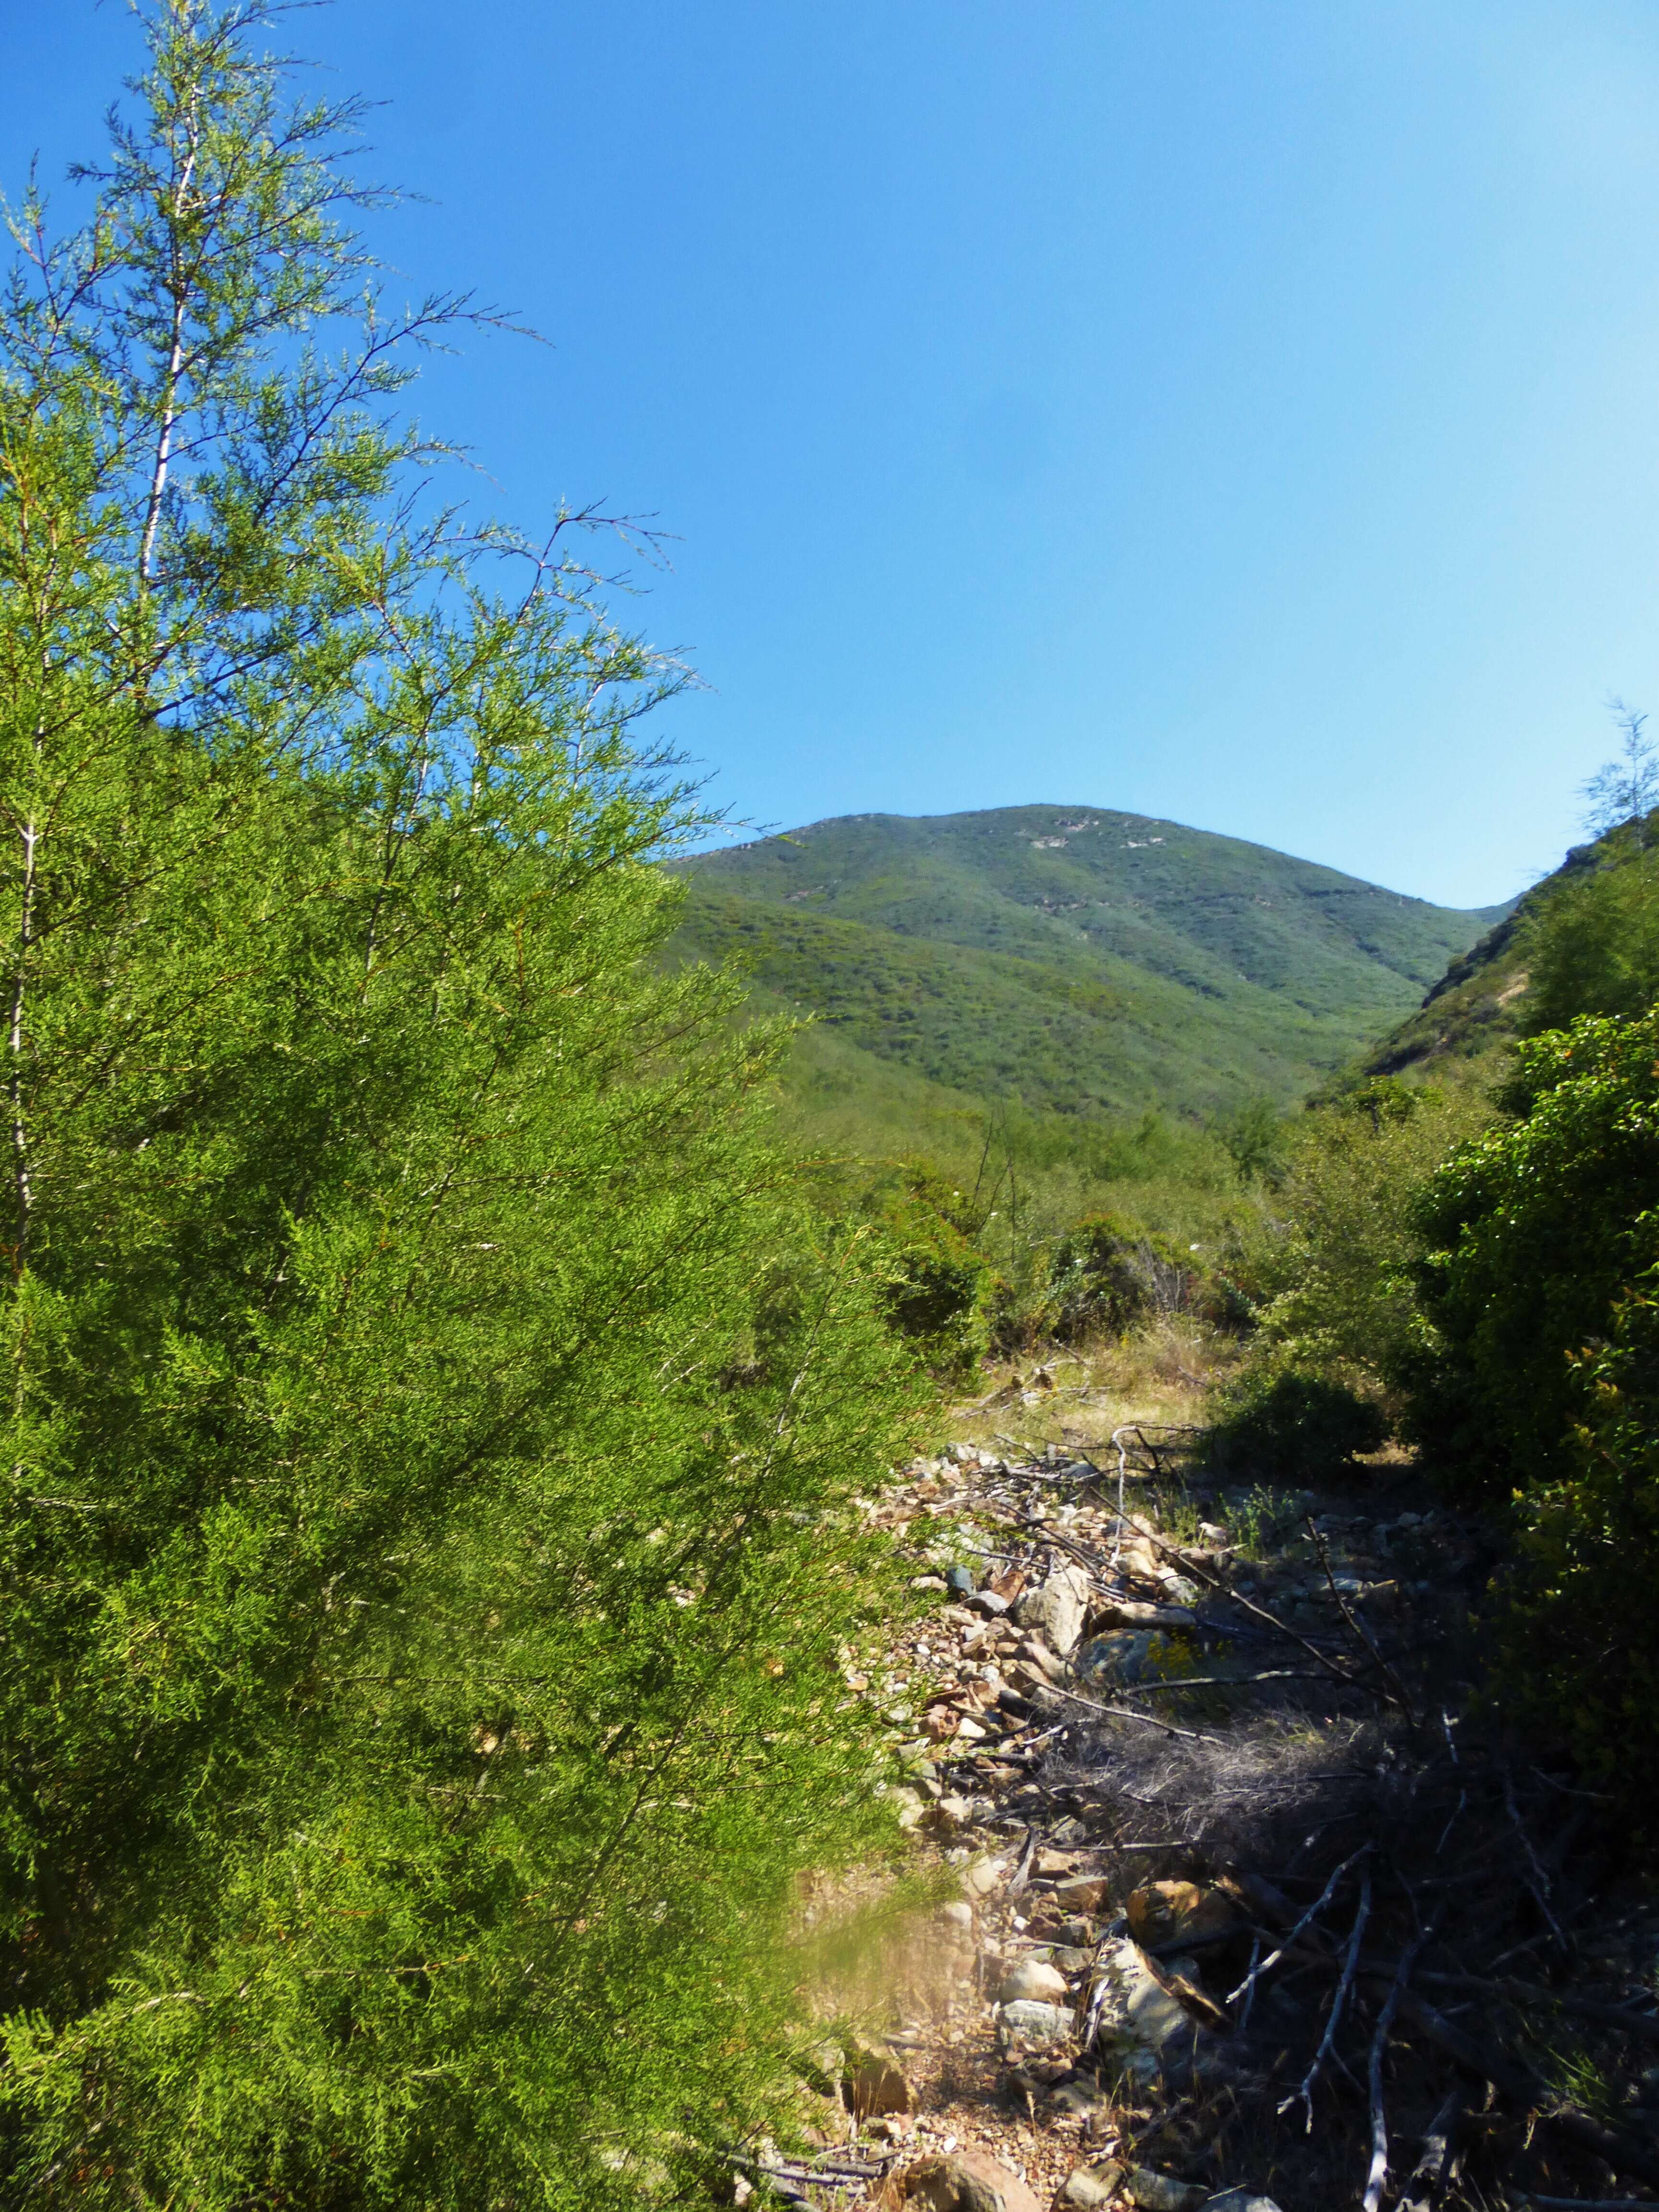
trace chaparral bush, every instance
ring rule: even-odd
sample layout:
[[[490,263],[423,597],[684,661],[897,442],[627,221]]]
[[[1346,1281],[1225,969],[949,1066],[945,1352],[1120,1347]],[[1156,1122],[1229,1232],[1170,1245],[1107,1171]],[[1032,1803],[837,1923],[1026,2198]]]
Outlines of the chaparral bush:
[[[393,405],[409,348],[455,319],[442,301],[390,317],[346,228],[355,198],[330,152],[352,113],[289,102],[263,5],[156,0],[148,66],[71,236],[26,204],[0,325],[0,915],[5,1476],[0,1510],[0,2154],[6,2202],[47,2206],[592,2207],[698,2181],[718,2144],[757,2123],[776,2078],[796,1880],[868,1831],[870,1787],[836,1659],[870,1591],[848,1496],[897,1449],[903,1394],[860,1237],[823,1242],[758,1118],[773,1043],[735,1027],[724,979],[655,963],[677,894],[652,861],[692,820],[670,765],[640,747],[634,725],[675,676],[605,620],[573,564],[431,505]]]

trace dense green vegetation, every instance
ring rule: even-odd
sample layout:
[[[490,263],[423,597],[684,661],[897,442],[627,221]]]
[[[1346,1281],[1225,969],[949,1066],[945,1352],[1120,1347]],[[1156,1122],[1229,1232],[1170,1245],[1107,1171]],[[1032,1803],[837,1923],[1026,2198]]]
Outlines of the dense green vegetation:
[[[88,227],[58,243],[31,207],[0,322],[0,904],[5,968],[3,1757],[0,1761],[0,2189],[8,2202],[83,2206],[588,2207],[705,2182],[713,2144],[768,2112],[787,2013],[793,1885],[869,1834],[869,1757],[841,1697],[836,1650],[879,1592],[846,1501],[902,1444],[906,1397],[866,1237],[824,1222],[765,1136],[759,1104],[775,1051],[720,976],[657,959],[680,896],[651,858],[695,826],[668,764],[639,748],[633,726],[671,678],[583,597],[579,573],[422,503],[414,435],[392,415],[405,345],[454,320],[441,301],[400,325],[370,302],[333,149],[351,113],[287,106],[283,70],[258,58],[270,11],[164,0],[150,12],[151,68],[99,174]]]
[[[1253,1097],[1288,1106],[1403,1013],[1497,915],[1442,909],[1237,840],[1101,810],[1037,806],[917,820],[878,816],[830,821],[684,864],[691,894],[678,942],[685,951],[744,958],[762,995],[817,1015],[858,1057],[841,1063],[879,1097],[884,1061],[977,1103],[1019,1098],[1029,1109],[1085,1118],[1141,1113],[1202,1116],[1234,1111]]]
[[[1645,822],[1616,823],[1592,842],[1572,849],[1559,869],[1531,889],[1481,940],[1452,963],[1425,1002],[1365,1055],[1366,1073],[1440,1080],[1494,1079],[1504,1056],[1518,1037],[1565,1025],[1583,1012],[1639,1012],[1659,991],[1659,852]]]
[[[1659,1308],[1659,956],[1650,818],[1618,823],[1525,902],[1518,916],[1453,979],[1461,1000],[1431,1053],[1419,1024],[1387,1055],[1418,1079],[1372,1076],[1335,1087],[1282,1141],[1264,1209],[1239,1218],[1231,1260],[1256,1327],[1247,1370],[1219,1432],[1278,1418],[1280,1449],[1293,1429],[1291,1398],[1340,1392],[1389,1416],[1456,1498],[1508,1512],[1514,1550],[1490,1605],[1501,1633],[1492,1693],[1503,1711],[1544,1724],[1651,1824],[1659,1640],[1650,1596],[1659,1559],[1659,1404],[1654,1316]]]
[[[1505,1595],[1507,1696],[1571,1734],[1585,1761],[1653,1806],[1651,1751],[1655,1747],[1659,1637],[1650,1598],[1659,1564],[1659,1380],[1654,1322],[1659,1291],[1659,1012],[1624,1018],[1588,1016],[1522,1047],[1504,1098],[1505,1119],[1451,1155],[1423,1190],[1416,1208],[1425,1249],[1415,1271],[1425,1334],[1411,1375],[1413,1424],[1461,1494],[1514,1496],[1522,1543]]]

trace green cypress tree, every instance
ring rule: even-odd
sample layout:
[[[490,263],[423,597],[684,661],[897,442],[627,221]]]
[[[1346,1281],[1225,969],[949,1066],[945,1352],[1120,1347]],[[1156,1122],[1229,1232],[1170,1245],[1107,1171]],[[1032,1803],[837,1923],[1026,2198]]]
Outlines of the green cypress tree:
[[[788,1936],[798,1879],[872,1832],[871,1780],[835,1662],[872,1589],[851,1494],[900,1446],[905,1391],[852,1243],[823,1250],[763,1129],[773,1039],[740,1028],[723,978],[655,964],[677,893],[650,861],[695,822],[690,799],[633,729],[678,678],[605,621],[571,562],[474,532],[410,485],[422,449],[391,412],[409,350],[464,311],[440,300],[332,350],[366,282],[333,150],[352,111],[288,106],[264,6],[158,0],[133,122],[118,125],[86,228],[56,244],[30,200],[0,324],[0,914],[4,944],[6,1456],[0,1527],[0,1970],[4,1976],[0,2118],[9,2196],[51,2205],[473,2207],[621,2203],[697,2187],[709,2145],[766,2110],[788,2007]]]

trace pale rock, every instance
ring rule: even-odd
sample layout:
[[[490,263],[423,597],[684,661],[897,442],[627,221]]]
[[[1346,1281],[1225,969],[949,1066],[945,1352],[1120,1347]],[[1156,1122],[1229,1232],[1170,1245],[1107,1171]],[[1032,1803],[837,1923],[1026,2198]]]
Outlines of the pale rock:
[[[927,2158],[892,2177],[897,2203],[921,2212],[1042,2212],[1037,2196],[1015,2174],[984,2153],[967,2149],[950,2155]]]
[[[1280,2212],[1275,2201],[1245,2186],[1240,2186],[1203,2199],[1200,2212]]]
[[[1069,1563],[1054,1570],[1043,1583],[1022,1594],[1013,1607],[1016,1621],[1028,1629],[1041,1631],[1050,1648],[1061,1657],[1069,1655],[1079,1640],[1089,1601],[1091,1583],[1083,1568]]]
[[[1048,2045],[1060,2042],[1072,2033],[1075,2020],[1070,2007],[1034,2000],[1019,1999],[1003,2004],[1000,2009],[1001,2023],[1008,2037],[1030,2045]]]
[[[1045,1676],[1054,1686],[1063,1686],[1066,1679],[1066,1670],[1064,1662],[1043,1637],[1033,1633],[1024,1638],[1020,1646],[1020,1656]]]
[[[1130,2166],[1123,2175],[1122,2186],[1131,2202],[1143,2212],[1200,2212],[1208,2193],[1206,2185],[1188,2185],[1141,2166]]]
[[[938,1917],[946,1928],[954,1931],[963,1939],[971,1939],[975,1923],[973,1907],[964,1900],[951,1900],[939,1908]]]
[[[1130,1895],[1125,1907],[1130,1933],[1138,1942],[1148,1949],[1212,1939],[1229,1933],[1237,1920],[1236,1906],[1220,1890],[1183,1881],[1171,1880],[1143,1884]]]
[[[1008,1869],[1006,1861],[981,1856],[963,1866],[961,1877],[963,1888],[969,1899],[988,1897],[1000,1888],[1006,1879]]]
[[[1157,1604],[1114,1597],[1106,1601],[1100,1608],[1100,1618],[1105,1625],[1127,1628],[1151,1629],[1192,1629],[1198,1626],[1194,1612],[1187,1605]]]
[[[890,1790],[886,1793],[889,1802],[892,1805],[901,1830],[906,1832],[913,1832],[921,1825],[927,1807],[927,1801],[920,1790],[899,1788]]]
[[[1097,2209],[1110,2205],[1117,2197],[1125,2168],[1117,2160],[1109,2160],[1074,2169],[1060,2191],[1057,2203],[1076,2212],[1097,2212]]]
[[[999,1988],[998,2001],[1006,2005],[1019,2000],[1037,2000],[1057,2004],[1066,2004],[1070,1995],[1065,1976],[1048,1962],[1028,1957],[1017,1962],[1005,1975]]]
[[[1155,2055],[1177,2041],[1190,2044],[1195,2028],[1193,2016],[1157,1973],[1153,1963],[1131,1938],[1122,1937],[1105,1947],[1099,1962],[1099,1977],[1105,1984],[1105,1996],[1101,2014],[1100,2036],[1108,2044],[1140,2048]]]

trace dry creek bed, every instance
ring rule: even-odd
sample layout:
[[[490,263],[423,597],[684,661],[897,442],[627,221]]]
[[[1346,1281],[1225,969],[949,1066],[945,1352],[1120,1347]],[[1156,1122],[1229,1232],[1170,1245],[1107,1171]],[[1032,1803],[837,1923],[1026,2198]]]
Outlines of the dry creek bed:
[[[922,1861],[951,1870],[958,1892],[885,1957],[880,2009],[862,2041],[827,2052],[816,2124],[792,2154],[765,2144],[737,2172],[737,2201],[971,2212],[1140,2206],[1155,2212],[1287,2212],[1659,2203],[1659,1915],[1594,1796],[1469,1717],[1470,1611],[1494,1557],[1489,1532],[1417,1492],[1408,1470],[1328,1494],[1280,1496],[1183,1481],[1180,1437],[1147,1431],[1124,1437],[1125,1459],[1001,1456],[965,1444],[911,1468],[867,1506],[910,1558],[919,1614],[871,1671],[847,1670],[899,1753],[898,1808]]]

